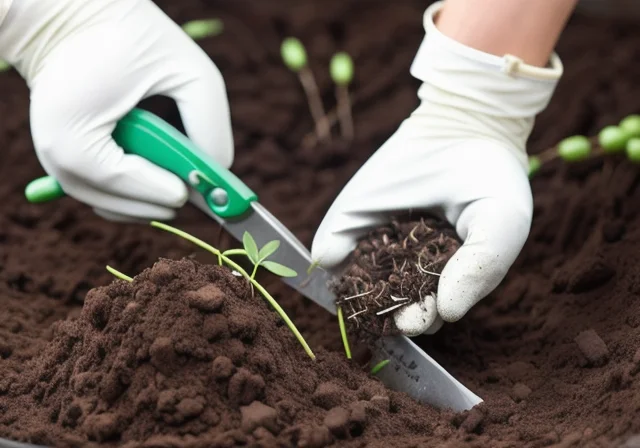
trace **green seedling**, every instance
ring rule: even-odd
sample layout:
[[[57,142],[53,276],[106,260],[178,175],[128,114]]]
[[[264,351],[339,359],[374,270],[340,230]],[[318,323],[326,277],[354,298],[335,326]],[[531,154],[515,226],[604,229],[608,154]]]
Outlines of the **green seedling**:
[[[196,20],[188,22],[182,25],[182,29],[194,40],[198,40],[210,37],[216,36],[222,33],[224,27],[223,22],[219,19],[207,19],[205,20]]]
[[[640,163],[640,138],[632,138],[627,142],[626,149],[626,153],[627,157],[631,162],[636,163]]]
[[[529,157],[529,176],[532,177],[545,164],[559,157],[566,162],[571,163],[579,162],[600,155],[610,155],[624,152],[629,160],[636,163],[640,161],[640,115],[630,115],[625,118],[617,125],[605,126],[597,135],[590,138],[582,135],[576,135],[563,139],[559,144],[540,153]]]
[[[132,282],[134,279],[130,277],[115,269],[108,265],[106,267],[107,271],[108,271],[116,277],[120,279],[125,281]]]
[[[381,371],[384,367],[390,363],[390,360],[386,359],[387,360],[383,360],[376,364],[371,370],[371,375],[375,375]]]
[[[297,276],[297,272],[290,268],[274,261],[267,260],[267,258],[276,252],[280,245],[280,241],[274,240],[267,243],[259,250],[256,243],[250,232],[243,233],[243,243],[244,249],[233,249],[223,252],[222,255],[245,255],[251,262],[254,266],[252,273],[250,277],[254,280],[258,267],[260,266],[277,275],[283,277],[293,277]]]
[[[346,328],[343,315],[342,308],[337,306],[337,314],[340,331],[343,344],[347,358],[351,360],[351,352],[348,339],[346,332]]]
[[[3,72],[11,70],[12,66],[7,62],[3,60],[0,60],[0,72]]]
[[[577,135],[575,136],[569,137],[561,141],[558,146],[558,156],[567,162],[575,162],[584,160],[589,157],[592,147],[590,140],[586,136]]]
[[[330,141],[331,137],[329,123],[327,119],[314,75],[308,65],[307,54],[303,45],[299,39],[292,37],[288,37],[281,43],[281,56],[286,66],[297,75],[301,83],[306,94],[311,114],[315,123],[315,131],[318,139],[325,142]]]
[[[349,86],[352,82],[354,69],[351,57],[346,52],[340,52],[333,55],[330,65],[330,72],[332,79],[336,85],[337,109],[337,115],[339,119],[343,137],[348,140],[353,140],[354,131],[351,102],[349,90]]]
[[[535,156],[531,156],[528,160],[529,164],[528,171],[529,177],[531,177],[537,173],[540,169],[542,165],[542,163],[539,157]]]
[[[627,117],[620,122],[619,125],[627,134],[631,138],[640,138],[640,115],[635,114]]]
[[[240,266],[228,257],[229,255],[240,254],[246,255],[250,258],[246,249],[234,249],[222,252],[209,244],[188,233],[163,223],[152,220],[151,225],[176,235],[196,245],[209,252],[218,258],[220,266],[225,264],[239,273],[247,279],[265,298],[281,317],[303,347],[305,351],[312,360],[317,359],[304,338],[285,312],[267,290]],[[274,253],[277,248],[274,244],[267,243],[262,249],[264,258]],[[277,272],[291,273],[295,271],[285,271],[278,268],[274,268],[273,262],[264,266],[265,262],[263,262],[263,266],[268,269],[268,265]],[[251,243],[245,233],[244,243],[245,247]],[[258,251],[256,246],[257,258],[260,259],[260,251]],[[264,256],[265,252],[269,254]]]
[[[619,126],[610,125],[601,130],[598,135],[598,141],[600,145],[605,153],[615,153],[623,151],[629,138],[628,134]]]

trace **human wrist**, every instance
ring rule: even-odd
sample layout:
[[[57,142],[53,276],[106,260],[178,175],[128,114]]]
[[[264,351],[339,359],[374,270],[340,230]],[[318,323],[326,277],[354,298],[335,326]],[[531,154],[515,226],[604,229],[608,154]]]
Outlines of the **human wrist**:
[[[411,67],[411,75],[424,82],[417,93],[423,104],[416,112],[414,120],[419,127],[431,129],[434,137],[462,140],[490,140],[505,148],[519,160],[525,174],[528,169],[526,143],[534,123],[534,117],[547,107],[563,71],[561,59],[553,52],[550,58],[550,67],[546,68],[528,65],[513,55],[493,55],[465,45],[443,34],[435,25],[434,20],[445,2],[436,2],[425,11],[424,18],[425,35]]]
[[[529,0],[446,0],[441,10],[434,19],[437,27],[442,33],[465,45],[490,54],[498,55],[511,54],[531,65],[541,67],[547,66],[558,39],[570,15],[577,4],[577,0],[555,0],[551,2],[533,2]]]

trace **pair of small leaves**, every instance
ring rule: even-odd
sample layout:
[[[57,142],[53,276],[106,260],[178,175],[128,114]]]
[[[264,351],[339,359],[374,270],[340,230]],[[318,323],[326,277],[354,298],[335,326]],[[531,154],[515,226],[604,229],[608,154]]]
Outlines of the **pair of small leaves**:
[[[270,256],[277,251],[280,245],[280,241],[276,240],[268,242],[259,250],[256,243],[250,233],[246,232],[243,235],[243,245],[248,257],[254,265],[259,265],[273,273],[282,277],[293,277],[297,276],[297,272],[277,262],[265,260]]]

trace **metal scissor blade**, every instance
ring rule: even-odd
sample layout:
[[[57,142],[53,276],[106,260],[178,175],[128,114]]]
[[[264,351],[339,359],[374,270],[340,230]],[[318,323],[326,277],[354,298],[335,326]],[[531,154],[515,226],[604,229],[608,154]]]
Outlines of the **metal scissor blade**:
[[[438,407],[461,411],[470,409],[483,400],[458,381],[406,336],[394,336],[380,339],[373,354],[374,361],[389,359],[391,363],[378,373],[378,377],[390,388],[404,392],[420,402]],[[336,314],[334,296],[328,288],[329,274],[318,266],[307,275],[307,270],[313,264],[308,250],[282,223],[257,202],[253,202],[249,211],[243,216],[232,219],[222,218],[213,213],[200,194],[192,194],[190,201],[196,206],[219,223],[240,242],[246,230],[253,236],[259,246],[273,240],[280,240],[281,244],[277,252],[269,258],[296,270],[298,276],[291,278],[282,278],[283,281],[331,313]]]
[[[252,207],[242,216],[231,219],[221,218],[211,211],[201,195],[192,192],[190,202],[218,222],[232,235],[240,242],[246,230],[252,235],[259,247],[273,240],[279,240],[281,244],[278,250],[268,258],[282,264],[296,271],[298,275],[296,277],[282,278],[281,280],[334,315],[337,314],[333,296],[328,289],[329,274],[322,268],[316,267],[307,273],[312,264],[311,256],[307,248],[275,217],[257,202],[252,202]]]

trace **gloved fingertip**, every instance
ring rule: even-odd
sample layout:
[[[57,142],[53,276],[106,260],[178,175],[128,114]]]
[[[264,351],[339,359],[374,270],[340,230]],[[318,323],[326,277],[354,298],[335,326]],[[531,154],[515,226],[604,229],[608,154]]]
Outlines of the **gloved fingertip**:
[[[438,332],[442,327],[444,323],[443,319],[438,315],[433,323],[428,329],[423,332],[423,334],[428,335],[432,335]]]
[[[413,303],[402,308],[394,314],[394,320],[397,327],[403,334],[409,337],[414,337],[424,333],[436,322],[437,316],[437,310],[435,297],[429,293],[421,302]]]
[[[337,266],[344,262],[356,245],[355,238],[345,234],[325,233],[318,233],[313,240],[311,251],[311,258],[322,267],[327,268],[332,268]]]

